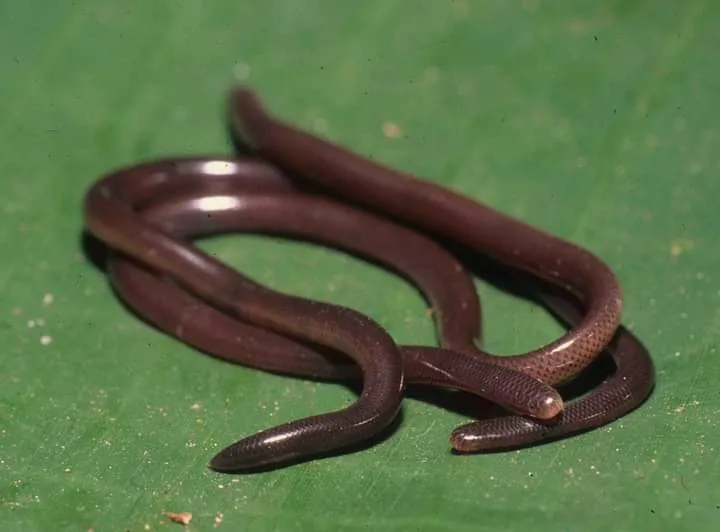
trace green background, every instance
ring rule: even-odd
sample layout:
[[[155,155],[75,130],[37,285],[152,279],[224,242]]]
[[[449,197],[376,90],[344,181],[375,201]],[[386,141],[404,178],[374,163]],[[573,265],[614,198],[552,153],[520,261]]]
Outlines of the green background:
[[[0,266],[0,528],[4,531],[130,531],[180,529],[161,515],[164,510],[193,512],[192,531],[211,531],[218,511],[223,515],[219,530],[715,530],[720,520],[719,425],[720,252],[713,250],[718,227],[720,123],[720,4],[708,1],[453,1],[427,0],[101,1],[51,2],[5,0],[0,8],[0,196],[2,260]],[[129,315],[114,297],[104,276],[84,257],[80,243],[82,199],[87,186],[108,170],[146,158],[231,151],[224,124],[226,90],[237,80],[251,83],[277,114],[389,164],[443,184],[595,251],[619,274],[626,297],[625,321],[649,347],[659,370],[657,392],[643,408],[607,428],[561,442],[513,453],[459,457],[449,453],[448,434],[467,418],[416,400],[406,400],[404,421],[392,437],[365,451],[253,476],[225,476],[206,470],[206,462],[220,447],[261,428],[345,405],[355,397],[345,386],[305,382],[222,364],[158,333]],[[401,280],[338,252],[240,235],[202,244],[256,279],[284,291],[351,306],[371,315],[403,343],[434,342],[434,330],[420,296]],[[485,310],[485,347],[497,353],[518,353],[555,338],[561,331],[544,311],[479,283]]]

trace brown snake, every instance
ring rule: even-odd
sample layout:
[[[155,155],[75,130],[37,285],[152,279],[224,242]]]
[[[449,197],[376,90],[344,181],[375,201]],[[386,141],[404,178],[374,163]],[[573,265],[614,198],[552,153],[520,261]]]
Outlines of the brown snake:
[[[622,328],[613,354],[619,370],[594,393],[571,403],[558,417],[563,402],[549,386],[569,380],[589,364],[611,340],[619,325],[621,297],[614,277],[604,264],[586,251],[428,183],[394,173],[267,117],[250,92],[234,92],[234,115],[242,135],[258,147],[262,155],[301,175],[291,181],[272,165],[258,160],[184,159],[139,165],[107,176],[91,187],[85,202],[88,229],[114,250],[110,266],[115,287],[136,311],[167,332],[216,356],[268,370],[333,378],[357,376],[357,366],[319,349],[319,345],[343,353],[360,365],[364,389],[356,404],[344,410],[293,422],[241,440],[218,455],[212,465],[223,470],[249,468],[337,449],[370,437],[387,426],[399,409],[405,379],[411,382],[461,389],[487,398],[520,413],[543,419],[556,417],[550,425],[518,415],[467,425],[453,432],[453,447],[465,451],[529,443],[601,425],[636,407],[650,392],[654,379],[652,363],[643,346]],[[185,240],[225,231],[270,231],[319,240],[377,261],[406,276],[420,288],[436,310],[441,344],[447,350],[409,346],[397,347],[377,323],[349,309],[283,295],[256,284],[193,247]],[[420,230],[555,283],[580,300],[585,317],[563,299],[549,297],[545,302],[575,327],[561,339],[530,354],[498,358],[481,352],[472,344],[479,331],[479,307],[470,278],[454,257],[416,230]],[[366,212],[341,201],[354,201],[376,212]],[[322,193],[308,192],[308,182]]]

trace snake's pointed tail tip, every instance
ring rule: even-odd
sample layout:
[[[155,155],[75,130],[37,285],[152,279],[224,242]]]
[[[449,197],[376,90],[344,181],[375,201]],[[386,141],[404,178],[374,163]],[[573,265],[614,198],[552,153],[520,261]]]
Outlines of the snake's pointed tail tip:
[[[272,116],[265,107],[263,101],[255,90],[245,85],[239,85],[231,89],[228,99],[228,106],[232,124],[239,137],[250,147],[255,149],[259,148],[258,141],[258,131],[263,129],[262,124],[272,120]]]
[[[220,452],[211,459],[207,466],[211,470],[218,473],[230,473],[234,472],[238,469],[224,454],[224,452]]]
[[[250,107],[264,112],[264,107],[262,99],[256,90],[247,85],[241,84],[234,86],[230,89],[228,97],[232,108],[238,110],[242,108]]]
[[[244,85],[236,85],[232,86],[228,93],[228,97],[231,102],[235,102],[239,99],[246,97],[250,93],[252,93],[251,89]]]
[[[217,466],[219,465],[216,462],[216,458],[213,458],[209,463],[208,461],[207,468],[210,470],[216,472],[223,472],[222,468]]]

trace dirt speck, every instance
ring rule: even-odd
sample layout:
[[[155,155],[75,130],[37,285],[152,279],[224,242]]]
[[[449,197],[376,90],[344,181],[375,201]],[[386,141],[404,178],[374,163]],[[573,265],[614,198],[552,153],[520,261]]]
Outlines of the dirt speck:
[[[393,122],[388,122],[384,123],[382,127],[383,133],[387,138],[397,138],[402,135],[402,131],[399,125]]]
[[[673,258],[677,258],[685,252],[691,250],[695,245],[692,240],[682,239],[684,240],[677,240],[671,243],[669,249],[670,254]]]
[[[184,525],[188,525],[192,519],[192,513],[188,512],[182,512],[178,513],[172,512],[164,512],[164,515],[168,517],[172,522]]]

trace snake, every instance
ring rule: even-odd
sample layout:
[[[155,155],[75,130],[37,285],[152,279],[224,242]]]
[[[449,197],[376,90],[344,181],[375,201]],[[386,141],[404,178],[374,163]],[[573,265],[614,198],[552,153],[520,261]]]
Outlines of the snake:
[[[605,423],[634,408],[648,395],[653,379],[652,363],[644,347],[626,330],[621,328],[619,346],[613,353],[619,372],[588,398],[574,402],[562,413],[562,399],[546,385],[564,382],[588,365],[610,341],[619,325],[621,294],[610,270],[584,250],[477,204],[476,219],[452,239],[494,256],[580,296],[584,314],[555,302],[575,328],[561,340],[526,355],[504,357],[485,354],[471,343],[478,332],[479,305],[465,270],[440,247],[418,233],[337,201],[354,193],[355,181],[341,178],[338,188],[326,186],[332,175],[351,175],[375,189],[360,195],[361,203],[389,211],[387,198],[406,185],[409,204],[420,196],[411,191],[426,185],[439,207],[457,198],[430,184],[383,169],[326,142],[276,122],[263,113],[254,94],[243,90],[232,93],[238,133],[252,137],[264,155],[301,172],[305,180],[331,188],[332,196],[305,194],[306,183],[291,179],[266,160],[201,158],[172,160],[126,168],[100,180],[87,192],[85,206],[86,224],[92,234],[120,253],[112,254],[113,281],[123,297],[160,328],[222,358],[261,368],[334,378],[355,375],[359,364],[364,388],[357,402],[347,409],[288,423],[240,440],[217,455],[210,466],[222,470],[255,467],[342,447],[368,438],[388,426],[399,410],[405,381],[457,388],[487,397],[514,411],[516,415],[457,428],[450,439],[455,450],[467,451],[545,439]],[[258,284],[187,244],[186,237],[228,230],[223,221],[234,229],[283,231],[327,241],[383,263],[416,283],[438,311],[438,323],[443,349],[395,345],[378,324],[351,309],[280,294]],[[507,245],[498,252],[491,237],[505,224],[513,244],[508,256]],[[318,345],[344,353],[357,364],[339,363],[318,352]],[[143,210],[152,217],[169,209],[174,215],[159,224],[144,218]],[[560,258],[549,267],[543,249],[554,247]],[[585,272],[591,286],[561,274]],[[442,238],[453,225],[439,221],[440,231],[429,231]],[[405,222],[414,212],[411,205],[399,218]],[[545,245],[528,244],[530,237],[541,237]],[[484,234],[487,229],[492,235],[484,240],[467,233]],[[467,212],[467,203],[458,202],[460,212]],[[441,209],[428,217],[445,217]],[[423,226],[422,218],[408,225]],[[158,282],[164,276],[174,282]]]

